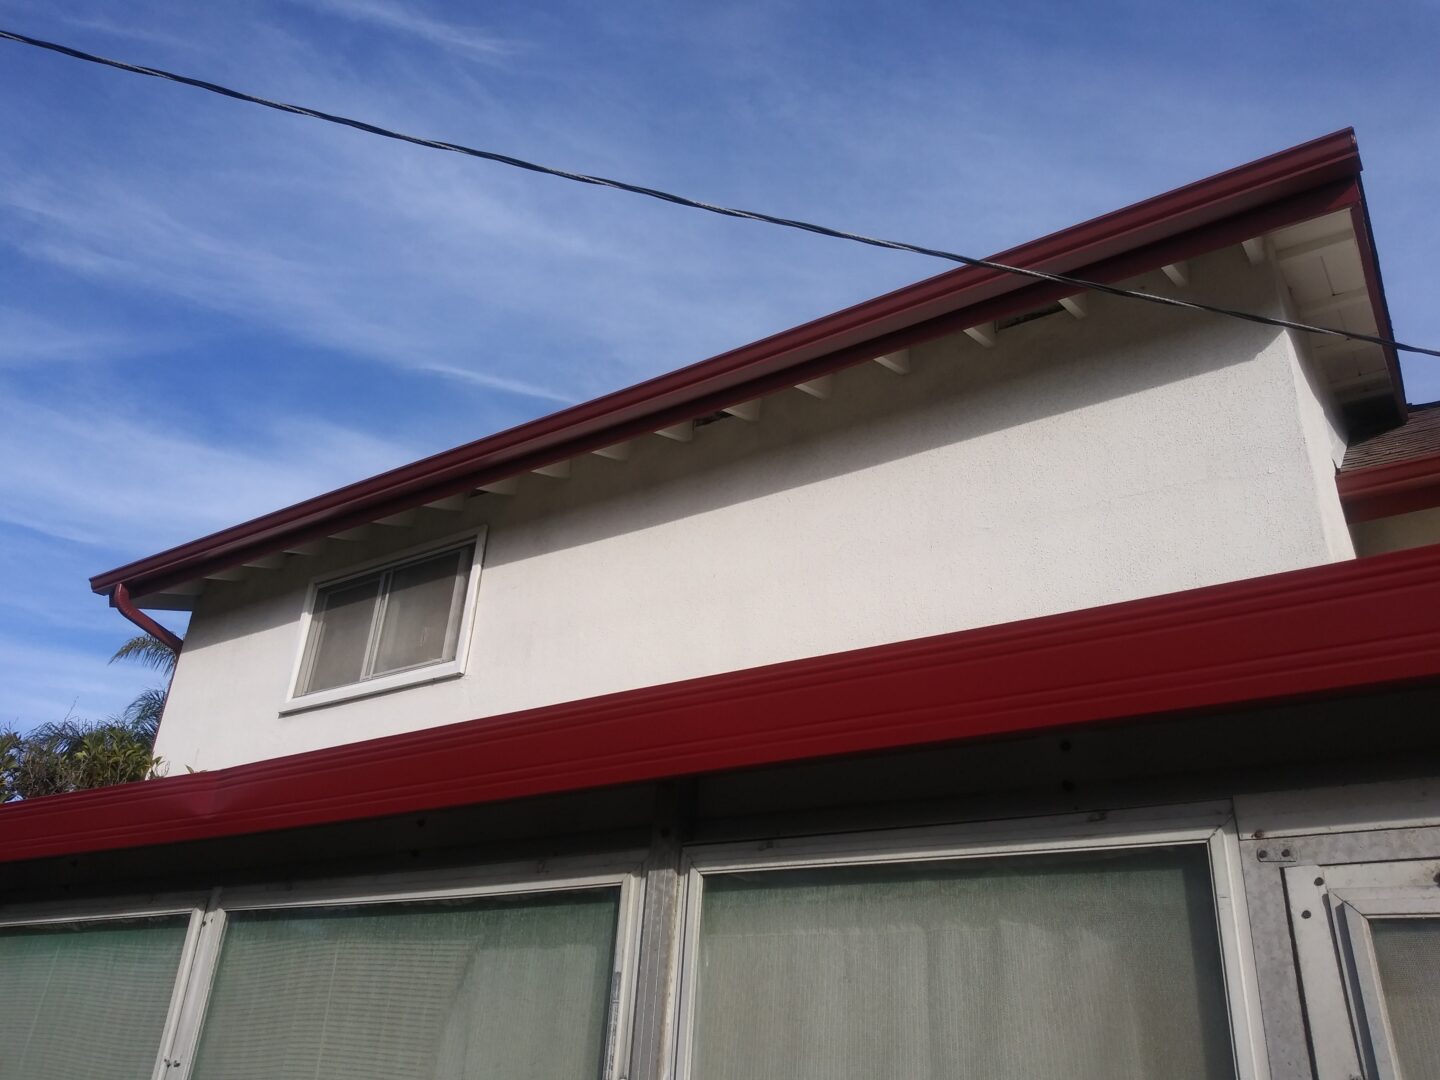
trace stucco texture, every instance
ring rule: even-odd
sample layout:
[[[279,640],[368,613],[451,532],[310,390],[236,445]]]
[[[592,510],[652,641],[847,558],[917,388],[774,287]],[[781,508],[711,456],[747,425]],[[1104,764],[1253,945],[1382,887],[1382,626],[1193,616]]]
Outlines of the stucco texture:
[[[515,497],[477,496],[461,515],[428,511],[412,529],[387,529],[361,543],[331,542],[323,553],[237,583],[210,582],[194,614],[157,748],[172,768],[206,769],[624,689],[1085,607],[1308,566],[1353,555],[1332,481],[1336,433],[1289,337],[1273,329],[1096,295],[1084,320],[1057,313],[1001,331],[992,350],[958,334],[912,349],[912,374],[899,377],[871,363],[840,373],[828,401],[791,391],[765,398],[758,423],[729,419],[699,427],[691,444],[644,437],[625,463],[590,456],[575,462],[570,480],[527,477]],[[311,710],[281,714],[298,651],[306,587],[317,576],[483,522],[489,531],[466,673],[458,678]],[[1251,267],[1237,248],[1192,263],[1189,296],[1251,310],[1281,310],[1269,266]],[[1157,273],[1142,283],[1158,291],[1168,287]]]

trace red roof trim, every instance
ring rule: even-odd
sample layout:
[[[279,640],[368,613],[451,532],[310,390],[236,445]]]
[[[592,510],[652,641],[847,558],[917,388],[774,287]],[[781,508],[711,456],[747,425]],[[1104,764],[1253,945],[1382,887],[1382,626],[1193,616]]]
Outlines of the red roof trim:
[[[962,328],[1049,302],[1068,291],[982,268],[962,268],[921,282],[691,366],[294,505],[94,577],[92,589],[107,593],[123,581],[137,597],[158,591],[257,556],[620,441]],[[1358,205],[1360,162],[1352,130],[1346,129],[996,255],[1013,264],[1115,280],[1323,213]]]
[[[828,756],[1044,730],[1187,710],[1211,709],[1440,679],[1440,545],[1130,602],[709,677],[483,719],[221,770],[0,806],[0,862],[325,824]]]
[[[1395,463],[1339,473],[1335,479],[1347,520],[1353,523],[1363,522],[1431,508],[1440,507],[1440,452]]]
[[[1363,196],[1363,186],[1357,177],[1356,182],[1360,189],[1360,197],[1351,208],[1352,225],[1360,254],[1364,279],[1376,325],[1376,335],[1391,340],[1395,338],[1374,243],[1368,208]],[[1383,350],[1390,379],[1397,418],[1403,423],[1408,412],[1397,349],[1386,345]]]

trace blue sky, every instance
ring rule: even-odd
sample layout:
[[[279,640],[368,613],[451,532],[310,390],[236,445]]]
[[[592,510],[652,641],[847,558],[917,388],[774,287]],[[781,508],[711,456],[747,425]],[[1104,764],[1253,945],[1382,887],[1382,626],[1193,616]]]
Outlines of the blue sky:
[[[276,507],[726,349],[946,268],[926,260],[721,219],[393,143],[0,42],[0,590],[0,724],[108,715],[152,678],[104,662],[131,627],[88,591],[87,576]],[[1346,125],[1356,126],[1396,334],[1426,345],[1440,342],[1433,269],[1440,149],[1440,2],[1245,2],[943,3],[403,3],[399,0],[233,0],[225,4],[0,0],[0,26],[392,126],[729,203],[976,254],[991,252]],[[1440,398],[1440,360],[1406,363],[1410,400]]]

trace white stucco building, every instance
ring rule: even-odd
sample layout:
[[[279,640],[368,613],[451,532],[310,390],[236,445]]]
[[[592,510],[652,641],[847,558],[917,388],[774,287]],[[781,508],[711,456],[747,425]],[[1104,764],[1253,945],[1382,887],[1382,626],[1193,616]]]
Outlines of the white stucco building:
[[[75,1051],[75,1075],[731,1078],[804,1077],[1419,1077],[1439,1069],[1440,841],[1440,692],[1440,409],[1407,407],[1392,349],[969,267],[100,575],[91,584],[140,625],[165,633],[145,612],[192,611],[157,746],[167,778],[0,808],[0,980],[29,1002],[64,978],[95,983],[95,1020],[125,1028],[123,1068]],[[997,255],[997,260],[1222,308],[1391,337],[1351,132],[1340,132]],[[43,1008],[1,1026],[0,1076],[57,1054]]]

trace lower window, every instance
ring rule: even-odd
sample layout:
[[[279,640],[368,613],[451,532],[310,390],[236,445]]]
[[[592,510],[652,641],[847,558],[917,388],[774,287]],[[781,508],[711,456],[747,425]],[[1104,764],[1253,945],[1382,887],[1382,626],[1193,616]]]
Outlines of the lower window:
[[[41,1077],[51,1080],[132,1080],[153,1075],[163,1042],[192,915],[182,914],[100,919],[0,927],[0,1080]]]
[[[706,866],[703,854],[691,875],[681,1075],[693,1080],[962,1080],[1116,1080],[1164,1076],[1173,1080],[1229,1080],[1237,1075],[1224,956],[1218,925],[1209,845],[1191,844],[879,863],[872,852],[851,864]]]
[[[634,854],[613,860],[555,860],[544,865],[216,890],[207,897],[185,896],[59,910],[53,906],[0,911],[0,1080],[395,1080],[595,1080],[613,1073],[626,1054],[638,894]]]
[[[233,912],[228,917],[192,1075],[200,1080],[252,1080],[257,1076],[381,1080],[402,1077],[591,1080],[601,1074],[618,910],[618,889],[480,898],[458,901]]]

